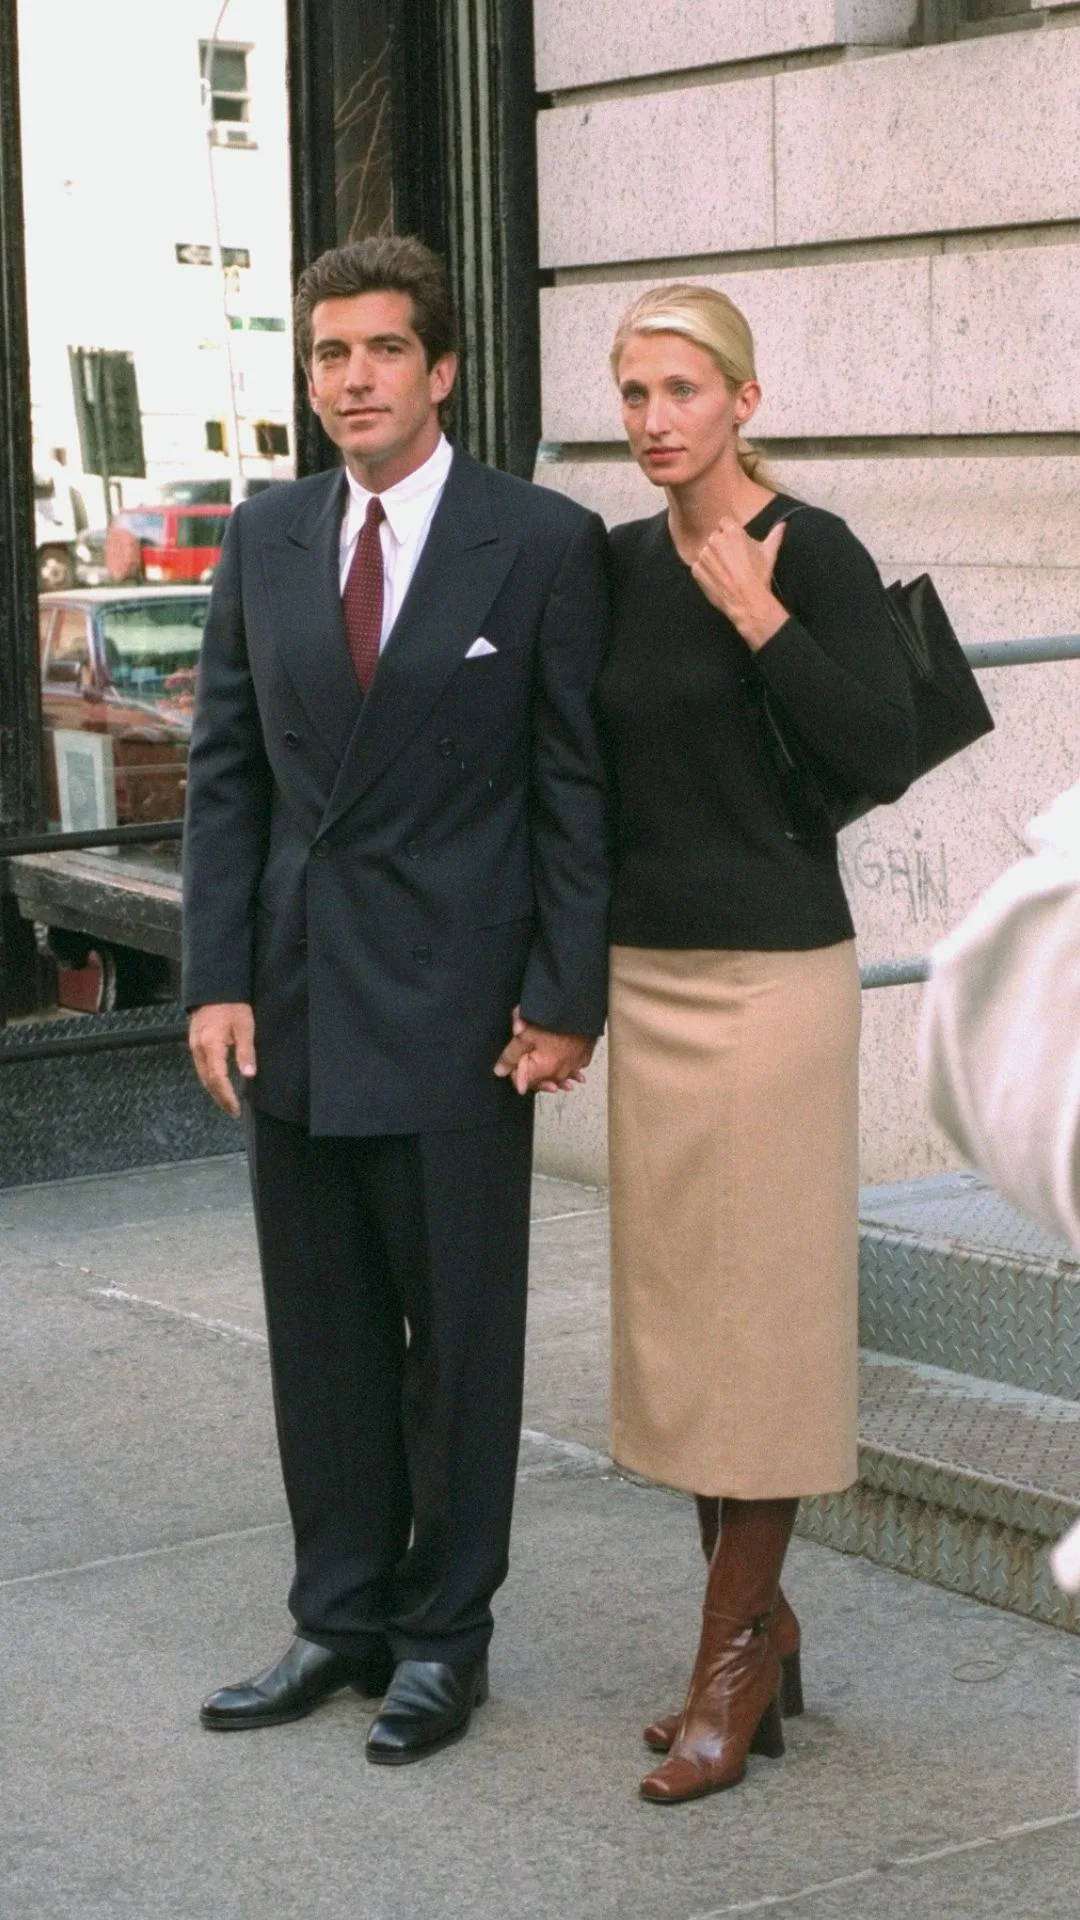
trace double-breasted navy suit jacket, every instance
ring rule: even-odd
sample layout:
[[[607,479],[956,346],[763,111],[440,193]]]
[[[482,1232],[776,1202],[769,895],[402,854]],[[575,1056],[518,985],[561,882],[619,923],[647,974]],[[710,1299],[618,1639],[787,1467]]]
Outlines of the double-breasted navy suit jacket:
[[[592,697],[608,634],[606,538],[601,521],[564,497],[483,466],[458,449],[414,576],[365,700],[359,691],[345,641],[339,579],[339,541],[346,486],[341,470],[263,492],[231,515],[210,601],[190,759],[184,851],[184,1002],[252,1002],[258,1073],[248,1092],[258,1108],[327,1136],[407,1133],[491,1124],[519,1097],[492,1073],[518,1002],[528,1020],[555,1030],[594,1036],[605,1024],[609,863],[604,778]],[[466,658],[478,637],[495,650]]]

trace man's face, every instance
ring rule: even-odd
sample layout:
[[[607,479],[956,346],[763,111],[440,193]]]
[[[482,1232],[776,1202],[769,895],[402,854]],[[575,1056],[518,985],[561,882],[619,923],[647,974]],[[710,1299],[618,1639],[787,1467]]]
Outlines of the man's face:
[[[313,346],[308,375],[310,401],[330,439],[341,449],[347,465],[369,490],[380,491],[394,484],[428,459],[440,436],[439,405],[450,394],[456,371],[456,356],[448,353],[428,368],[424,347],[412,324],[413,313],[410,295],[399,291],[382,291],[320,301],[312,313]]]

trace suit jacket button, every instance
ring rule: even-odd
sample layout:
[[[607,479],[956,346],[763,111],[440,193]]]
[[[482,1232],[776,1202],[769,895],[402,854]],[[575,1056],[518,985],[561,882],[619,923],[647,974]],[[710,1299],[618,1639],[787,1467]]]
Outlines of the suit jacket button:
[[[413,957],[417,964],[425,966],[431,963],[433,956],[431,947],[426,945],[421,945],[413,949]]]
[[[322,858],[326,857],[329,851],[328,845],[325,841],[321,840],[313,844],[312,853],[315,858]]]
[[[300,744],[300,736],[294,731],[288,730],[283,734],[284,743],[291,748],[297,748]]]
[[[422,850],[421,843],[415,839],[410,839],[405,846],[405,852],[410,859],[420,859]]]
[[[455,750],[455,744],[453,740],[449,738],[444,738],[439,740],[437,746],[437,750],[440,756],[445,757],[451,757]]]

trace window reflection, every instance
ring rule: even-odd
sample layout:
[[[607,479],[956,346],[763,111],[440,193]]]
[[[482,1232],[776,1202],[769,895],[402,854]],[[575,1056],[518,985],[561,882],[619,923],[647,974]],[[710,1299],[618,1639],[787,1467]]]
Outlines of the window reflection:
[[[211,583],[232,509],[249,495],[294,475],[290,203],[285,0],[39,0],[18,0],[20,77],[46,816],[56,829],[79,830],[176,820],[182,813],[198,653]],[[81,941],[117,963],[116,977],[144,980],[118,938],[115,887],[175,885],[177,843],[157,842],[112,853],[52,853],[47,899],[57,907],[38,939],[60,963],[64,1004],[85,1004],[65,973],[83,966],[62,944]],[[42,896],[32,890],[35,923],[42,918]]]

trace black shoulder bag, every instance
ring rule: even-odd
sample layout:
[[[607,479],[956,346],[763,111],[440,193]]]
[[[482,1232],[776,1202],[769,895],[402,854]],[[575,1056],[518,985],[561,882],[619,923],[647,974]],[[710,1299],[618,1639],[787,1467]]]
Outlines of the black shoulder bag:
[[[914,781],[994,728],[995,724],[930,576],[923,574],[906,584],[897,582],[885,590],[886,605],[905,667],[915,712],[916,736]],[[803,842],[833,835],[878,804],[868,796],[842,791],[824,763],[804,745],[759,675],[750,676],[748,692],[757,717],[761,742],[790,825],[789,836]],[[803,509],[797,505],[777,519],[787,520]]]

